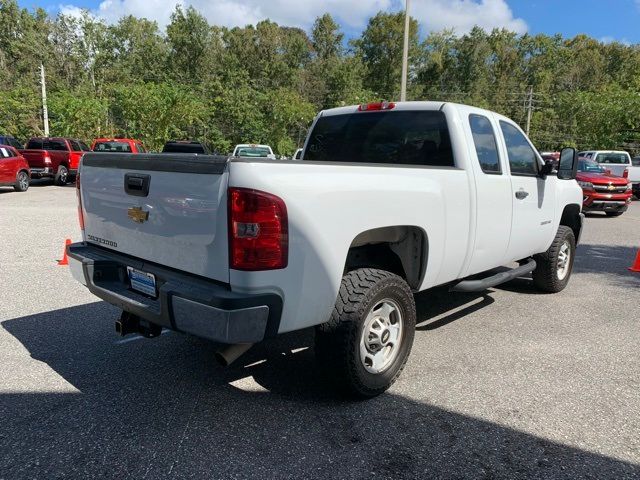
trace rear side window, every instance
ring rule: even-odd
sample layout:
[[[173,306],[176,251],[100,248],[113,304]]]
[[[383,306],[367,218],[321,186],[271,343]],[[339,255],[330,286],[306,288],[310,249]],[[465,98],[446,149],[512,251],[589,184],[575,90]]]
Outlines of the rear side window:
[[[6,147],[0,147],[0,158],[8,158],[13,157],[15,156],[10,148]]]
[[[81,148],[78,142],[74,140],[70,140],[70,144],[73,151],[81,151]]]
[[[444,113],[439,111],[377,111],[338,115],[330,115],[319,118],[312,130],[303,160],[379,164],[423,165],[430,166],[454,166],[454,162],[446,119]]]
[[[501,174],[501,169],[494,129],[487,117],[481,115],[473,114],[469,116],[469,122],[479,163],[483,172],[490,174]]]
[[[637,157],[632,159],[632,165],[635,166],[640,166],[640,157]]]
[[[514,126],[501,120],[500,124],[506,144],[511,173],[512,175],[538,175],[538,164],[535,152],[523,134]]]
[[[136,143],[136,146],[138,153],[146,153],[146,151],[144,147],[141,143]]]

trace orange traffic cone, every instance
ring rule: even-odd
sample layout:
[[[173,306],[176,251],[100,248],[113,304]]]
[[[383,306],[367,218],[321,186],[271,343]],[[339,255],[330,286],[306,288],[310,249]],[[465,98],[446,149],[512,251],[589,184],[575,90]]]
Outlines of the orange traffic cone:
[[[62,260],[58,260],[58,265],[63,266],[68,265],[67,246],[71,244],[71,239],[67,238],[65,241],[65,245]]]
[[[629,268],[630,271],[640,273],[640,249],[639,249],[634,262],[632,266],[630,267]]]

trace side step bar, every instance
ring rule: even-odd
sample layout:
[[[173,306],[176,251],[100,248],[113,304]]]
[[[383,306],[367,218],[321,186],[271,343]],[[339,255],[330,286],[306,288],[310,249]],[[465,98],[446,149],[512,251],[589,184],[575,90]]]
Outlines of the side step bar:
[[[536,263],[534,259],[530,259],[527,263],[518,267],[505,272],[501,272],[486,278],[474,280],[464,280],[456,284],[450,288],[450,291],[459,292],[476,292],[485,290],[492,287],[514,279],[518,277],[532,272],[536,267]]]

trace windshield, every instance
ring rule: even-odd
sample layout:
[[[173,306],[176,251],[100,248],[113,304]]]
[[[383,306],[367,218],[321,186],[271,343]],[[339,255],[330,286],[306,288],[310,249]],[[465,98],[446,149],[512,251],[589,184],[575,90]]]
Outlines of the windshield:
[[[99,152],[131,152],[131,146],[126,142],[107,141],[105,142],[97,142],[94,146],[94,151]]]
[[[303,160],[363,163],[450,166],[454,165],[452,150],[445,116],[442,111],[382,111],[323,116],[318,119],[311,133]]]
[[[578,165],[578,171],[581,172],[604,173],[605,170],[593,160],[579,160]]]
[[[627,154],[623,153],[598,153],[596,159],[597,163],[612,164],[628,164],[628,159]]]
[[[270,153],[269,149],[265,147],[240,147],[237,151],[236,156],[241,157],[269,157]]]

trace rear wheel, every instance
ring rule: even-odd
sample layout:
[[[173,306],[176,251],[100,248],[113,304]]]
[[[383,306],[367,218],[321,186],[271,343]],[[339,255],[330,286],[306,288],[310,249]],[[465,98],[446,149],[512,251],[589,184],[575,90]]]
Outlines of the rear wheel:
[[[561,225],[558,229],[557,233],[549,249],[545,252],[534,256],[537,265],[532,275],[534,284],[539,290],[551,293],[555,293],[559,292],[565,288],[569,280],[571,274],[575,256],[575,239],[573,231],[567,226]]]
[[[66,185],[69,179],[69,173],[68,169],[64,165],[60,165],[57,170],[55,177],[55,184],[59,186],[63,186]]]
[[[15,191],[20,192],[24,192],[28,190],[30,182],[29,175],[25,170],[18,172],[14,186]]]
[[[350,272],[343,277],[337,301],[329,321],[317,327],[315,345],[317,358],[320,364],[339,385],[350,393],[362,397],[373,397],[385,391],[395,382],[405,365],[413,344],[416,319],[415,305],[412,293],[406,282],[398,276],[383,270],[363,268]]]
[[[623,214],[625,212],[619,211],[607,211],[609,212],[605,212],[607,216],[612,217],[617,217]]]

